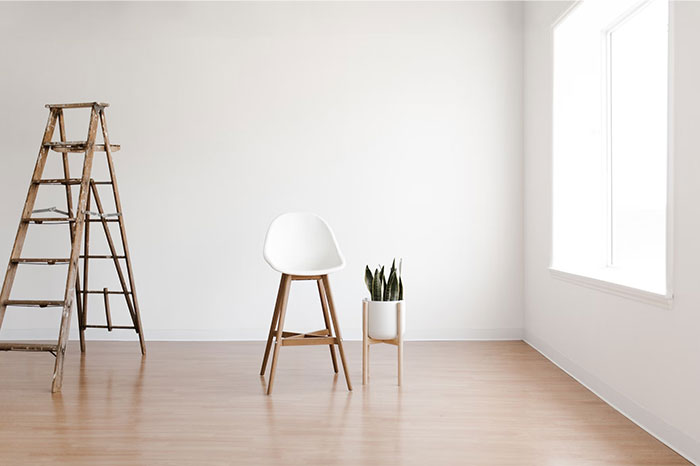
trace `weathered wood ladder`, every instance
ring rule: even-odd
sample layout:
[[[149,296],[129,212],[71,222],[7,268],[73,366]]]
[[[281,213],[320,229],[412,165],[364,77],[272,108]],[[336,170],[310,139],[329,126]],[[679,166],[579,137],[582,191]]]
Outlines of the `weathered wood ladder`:
[[[120,200],[111,152],[119,151],[120,146],[110,144],[105,115],[106,103],[91,102],[83,103],[47,105],[49,116],[44,134],[0,295],[0,328],[8,306],[27,307],[57,307],[63,309],[57,343],[43,343],[31,342],[21,343],[0,341],[0,351],[48,351],[56,357],[51,392],[60,392],[62,384],[64,355],[69,334],[71,314],[74,296],[77,309],[81,351],[85,351],[85,328],[132,329],[138,333],[142,355],[146,351]],[[67,264],[68,268],[63,300],[23,300],[9,299],[18,267],[23,264],[55,265]],[[21,253],[30,225],[68,224],[70,229],[71,249],[70,258],[22,258]],[[89,259],[112,259],[121,285],[119,291],[101,290],[88,290]],[[87,141],[66,141],[64,109],[91,108]],[[55,208],[35,210],[34,205],[41,185],[65,185],[67,212],[63,212]],[[112,326],[109,302],[109,294],[124,295],[133,326]],[[104,296],[106,325],[89,325],[87,321],[88,299],[89,294],[99,294]],[[101,222],[110,251],[109,255],[91,255],[89,246],[90,240],[90,223]],[[59,179],[43,179],[42,175],[50,151],[61,153],[64,177]],[[96,181],[91,178],[95,150],[105,153],[110,181]],[[97,188],[98,185],[111,185],[116,213],[106,214]],[[68,153],[85,153],[81,178],[70,178]],[[118,223],[123,253],[117,250],[109,225],[112,221]],[[72,188],[75,184],[80,186],[77,205],[74,209]],[[36,216],[32,215],[41,212],[58,212],[65,217]],[[104,144],[96,144],[98,124],[101,128]],[[53,135],[58,122],[60,141],[52,142]],[[83,259],[83,282],[80,282],[79,259]],[[98,212],[90,212],[91,199],[94,199]],[[79,254],[84,234],[84,253]],[[126,277],[122,267],[122,260],[126,269]]]

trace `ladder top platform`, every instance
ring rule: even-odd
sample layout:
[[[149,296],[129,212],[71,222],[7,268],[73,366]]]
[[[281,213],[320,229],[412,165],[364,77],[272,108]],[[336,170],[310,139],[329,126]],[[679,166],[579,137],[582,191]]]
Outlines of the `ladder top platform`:
[[[104,107],[109,107],[109,103],[99,102],[85,102],[83,103],[77,103],[55,104],[46,104],[45,107],[50,109],[57,108],[65,109],[78,108],[92,108],[93,106]]]
[[[45,144],[45,147],[57,152],[85,152],[87,149],[87,141],[67,141],[65,142],[50,142]],[[94,144],[94,150],[100,152],[105,152],[105,144]],[[111,152],[116,152],[120,150],[120,145],[112,144],[110,146]]]

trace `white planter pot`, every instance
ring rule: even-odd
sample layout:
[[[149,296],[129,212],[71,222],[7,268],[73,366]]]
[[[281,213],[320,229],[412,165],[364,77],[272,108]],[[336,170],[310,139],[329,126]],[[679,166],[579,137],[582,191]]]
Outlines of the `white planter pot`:
[[[402,335],[405,331],[405,301],[368,301],[368,333],[370,338],[380,340],[390,340],[397,337],[397,310],[400,303],[403,309],[402,313],[401,330]]]

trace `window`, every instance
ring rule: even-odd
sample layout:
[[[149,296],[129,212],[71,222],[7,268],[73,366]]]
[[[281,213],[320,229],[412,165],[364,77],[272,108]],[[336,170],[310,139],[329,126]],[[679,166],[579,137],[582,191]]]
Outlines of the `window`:
[[[589,0],[580,2],[554,27],[553,146],[553,269],[622,285],[662,295],[668,295],[667,266],[668,66],[668,0],[620,0],[601,2]]]

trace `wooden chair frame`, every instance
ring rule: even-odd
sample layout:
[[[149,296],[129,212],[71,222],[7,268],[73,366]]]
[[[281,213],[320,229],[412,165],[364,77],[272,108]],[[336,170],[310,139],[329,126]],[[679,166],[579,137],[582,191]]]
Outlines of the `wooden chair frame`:
[[[271,394],[273,386],[280,347],[285,346],[326,345],[329,346],[334,373],[338,373],[338,368],[334,345],[337,345],[347,385],[348,390],[352,390],[351,383],[343,349],[342,338],[335,311],[328,275],[308,276],[302,276],[282,274],[261,368],[260,375],[264,376],[274,336],[275,343],[270,370],[270,376],[267,389],[267,395]],[[316,280],[325,324],[324,329],[307,333],[289,332],[283,330],[289,293],[292,281],[300,281],[303,280]]]

